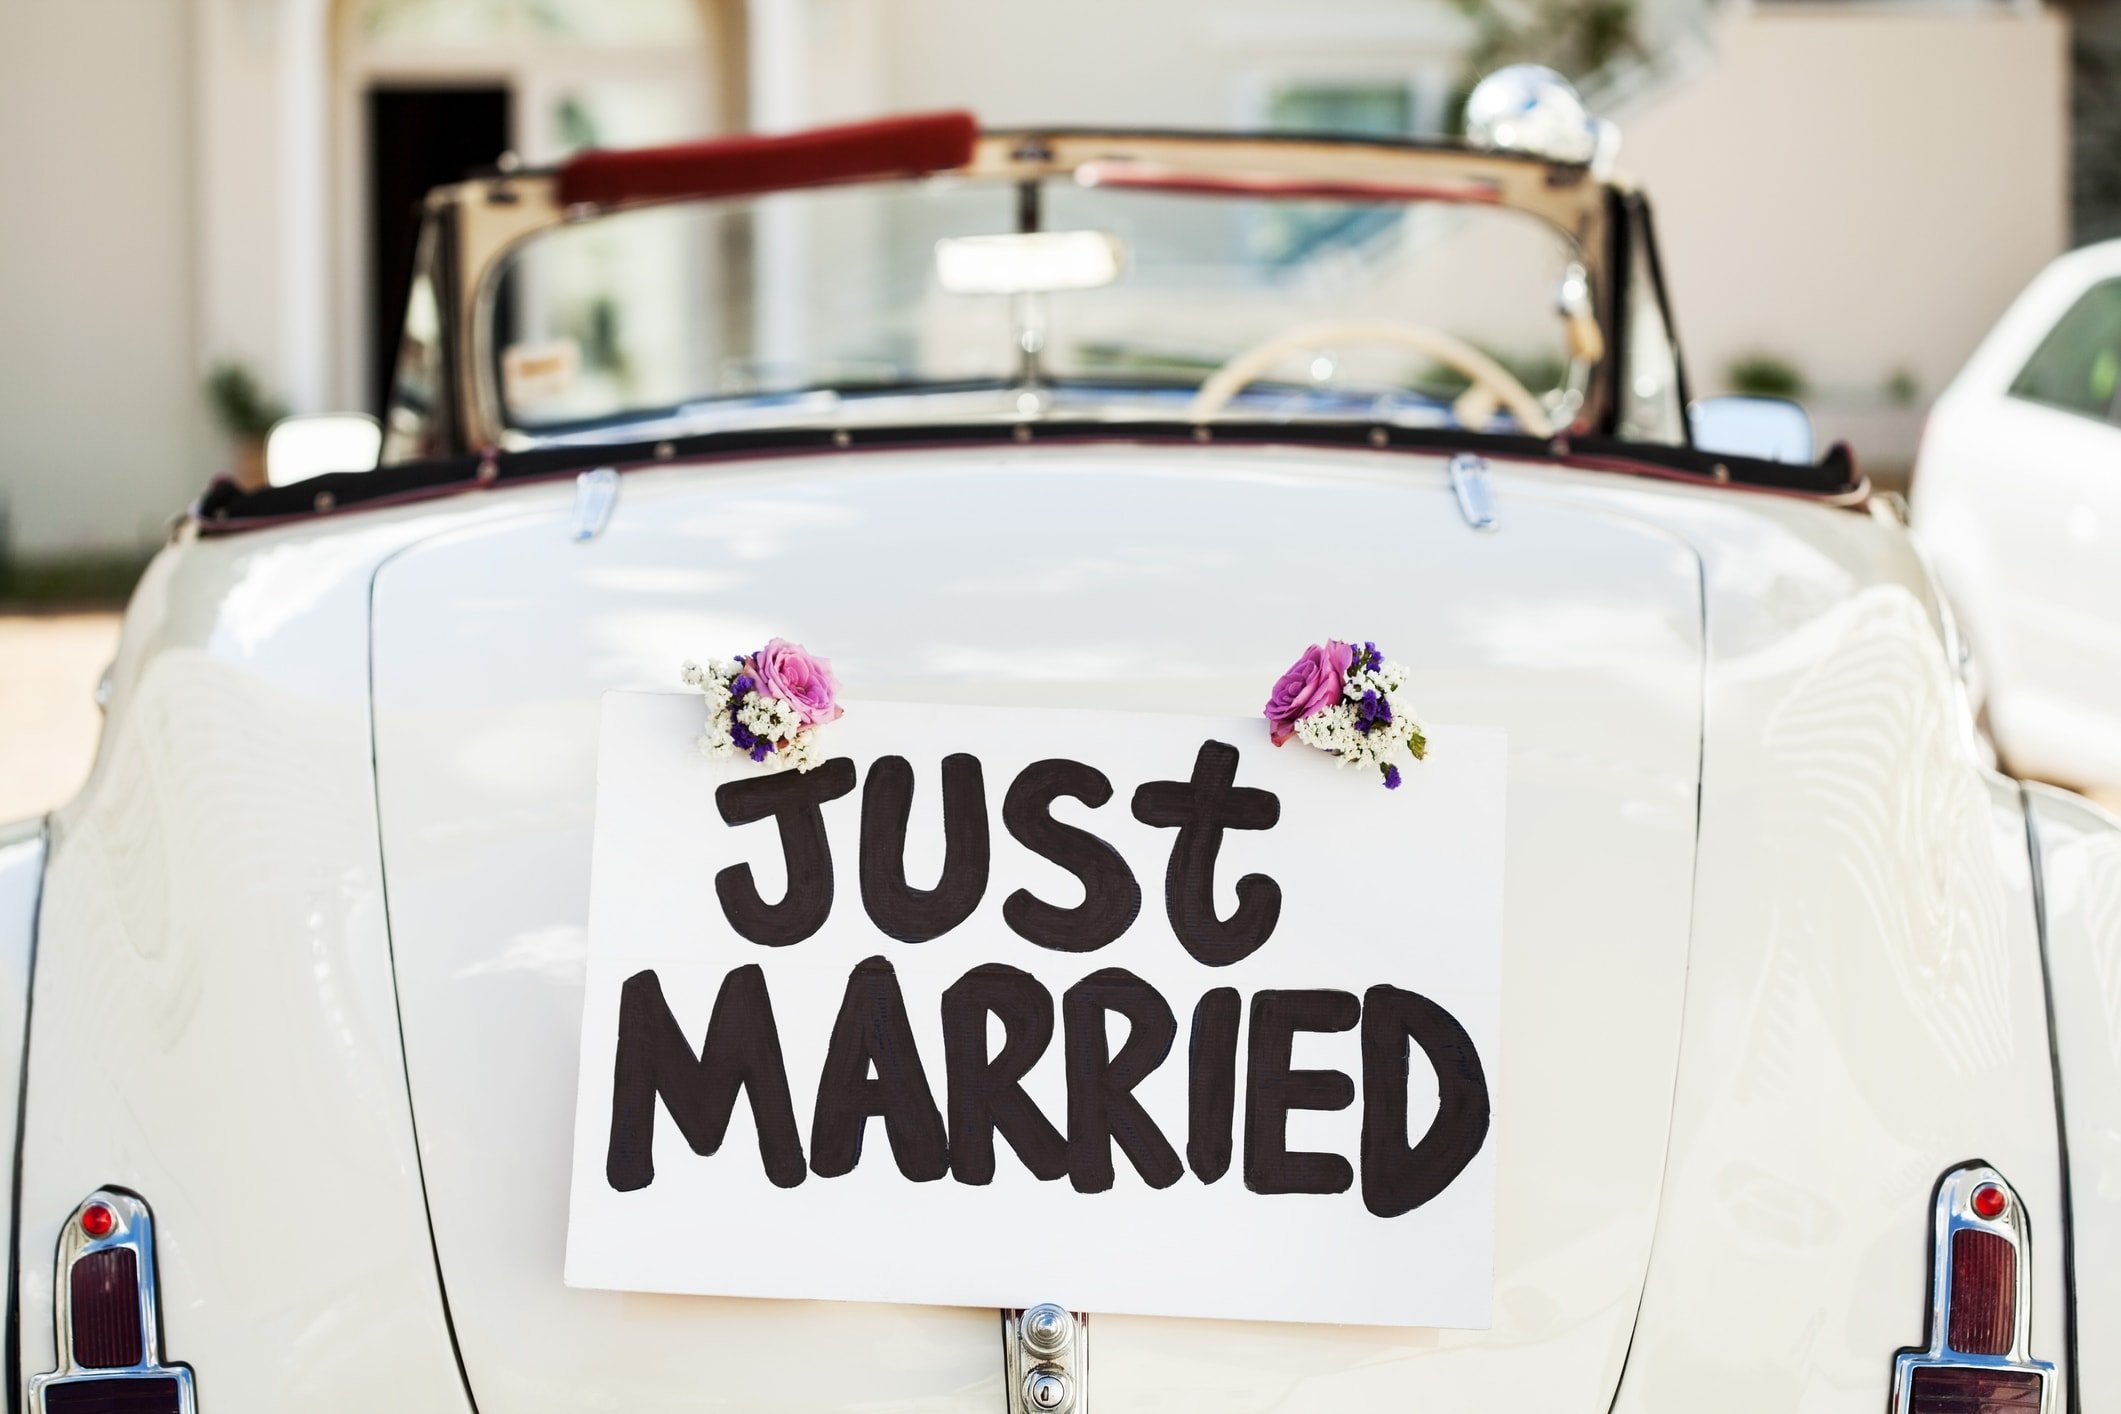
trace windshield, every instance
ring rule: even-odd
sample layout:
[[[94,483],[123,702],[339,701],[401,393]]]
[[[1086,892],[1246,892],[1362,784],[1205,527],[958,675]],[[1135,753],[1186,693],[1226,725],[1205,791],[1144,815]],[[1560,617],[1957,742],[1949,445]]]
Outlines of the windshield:
[[[504,424],[515,444],[639,434],[647,423],[658,436],[765,425],[1035,417],[1349,419],[1512,430],[1539,416],[1563,426],[1589,375],[1556,305],[1577,259],[1561,233],[1523,212],[1462,202],[1283,199],[1087,183],[1075,177],[1022,182],[947,178],[645,208],[549,230],[507,259],[486,309],[487,339]]]

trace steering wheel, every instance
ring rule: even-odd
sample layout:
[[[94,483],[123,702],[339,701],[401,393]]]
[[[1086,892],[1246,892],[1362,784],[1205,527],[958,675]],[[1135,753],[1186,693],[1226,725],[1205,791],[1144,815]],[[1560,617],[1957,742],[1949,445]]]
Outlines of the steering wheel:
[[[1553,428],[1545,408],[1517,377],[1481,350],[1449,334],[1418,325],[1396,322],[1333,321],[1297,327],[1262,342],[1227,360],[1200,387],[1188,408],[1188,419],[1199,424],[1216,418],[1237,394],[1289,355],[1327,345],[1355,343],[1384,344],[1412,349],[1454,369],[1469,379],[1471,386],[1454,407],[1463,422],[1485,421],[1497,405],[1508,410],[1523,432],[1540,437],[1552,436]]]

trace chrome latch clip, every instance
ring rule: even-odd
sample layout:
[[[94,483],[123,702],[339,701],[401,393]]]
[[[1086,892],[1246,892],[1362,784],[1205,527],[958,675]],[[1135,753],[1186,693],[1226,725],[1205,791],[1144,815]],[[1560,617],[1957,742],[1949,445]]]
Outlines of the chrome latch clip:
[[[583,472],[577,477],[570,538],[576,542],[586,542],[598,536],[607,524],[614,507],[618,486],[618,475],[614,468],[606,466]]]
[[[1055,1303],[1042,1303],[1026,1309],[1002,1311],[1005,1352],[1005,1384],[1010,1414],[1086,1414],[1087,1327],[1084,1318]]]
[[[1468,525],[1479,531],[1493,531],[1497,524],[1494,498],[1486,460],[1476,454],[1460,453],[1451,457],[1447,465],[1447,472],[1462,515]]]

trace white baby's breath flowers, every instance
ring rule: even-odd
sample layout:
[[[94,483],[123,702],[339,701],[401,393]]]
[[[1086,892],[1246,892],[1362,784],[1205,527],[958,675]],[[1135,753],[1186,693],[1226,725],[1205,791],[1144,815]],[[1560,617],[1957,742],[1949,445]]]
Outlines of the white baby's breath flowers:
[[[706,668],[688,659],[682,666],[681,675],[685,683],[702,691],[710,720],[727,715],[731,700],[729,684],[734,675],[733,664],[719,663]]]
[[[1304,743],[1333,755],[1338,764],[1367,766],[1380,769],[1404,752],[1411,752],[1414,739],[1421,734],[1418,723],[1408,714],[1396,715],[1392,721],[1373,723],[1369,731],[1360,730],[1354,708],[1344,703],[1334,705],[1296,723],[1295,736]]]
[[[703,666],[689,659],[681,666],[681,681],[701,692],[707,716],[697,745],[702,754],[714,758],[742,757],[767,770],[809,770],[821,760],[816,726],[806,726],[795,705],[752,686],[740,701],[733,690],[737,679],[747,674],[739,661],[724,659]],[[756,741],[772,742],[773,748],[762,757],[753,756]],[[755,745],[739,744],[740,731]]]
[[[776,742],[793,738],[802,727],[800,716],[791,705],[777,698],[753,692],[735,712],[736,719],[757,737]]]
[[[1333,756],[1337,765],[1366,767],[1383,775],[1386,785],[1396,787],[1400,780],[1400,764],[1407,759],[1420,760],[1426,755],[1426,732],[1401,698],[1411,676],[1402,664],[1380,660],[1372,645],[1362,645],[1343,677],[1341,700],[1317,710],[1291,724],[1296,739]]]
[[[1353,710],[1345,704],[1335,704],[1298,721],[1294,727],[1296,738],[1306,744],[1332,754],[1346,764],[1347,754],[1352,748],[1351,739],[1359,736],[1355,728]]]
[[[1360,701],[1366,691],[1375,691],[1381,696],[1389,698],[1404,688],[1409,678],[1409,672],[1403,665],[1388,661],[1373,670],[1351,668],[1344,679],[1343,697],[1352,702]]]
[[[800,731],[769,759],[776,759],[780,766],[805,772],[813,768],[820,760],[816,728]]]

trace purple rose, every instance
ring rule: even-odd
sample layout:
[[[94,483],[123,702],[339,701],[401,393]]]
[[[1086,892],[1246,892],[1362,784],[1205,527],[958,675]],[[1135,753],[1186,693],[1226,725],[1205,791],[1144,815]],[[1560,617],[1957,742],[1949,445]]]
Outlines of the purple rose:
[[[1349,644],[1330,639],[1324,646],[1312,645],[1277,681],[1263,710],[1270,725],[1270,739],[1278,747],[1293,735],[1295,723],[1342,700],[1345,675],[1354,658],[1354,651]]]
[[[757,677],[760,691],[792,704],[804,726],[833,721],[842,714],[836,702],[837,684],[828,660],[811,654],[799,645],[775,637],[753,656],[749,665]]]

